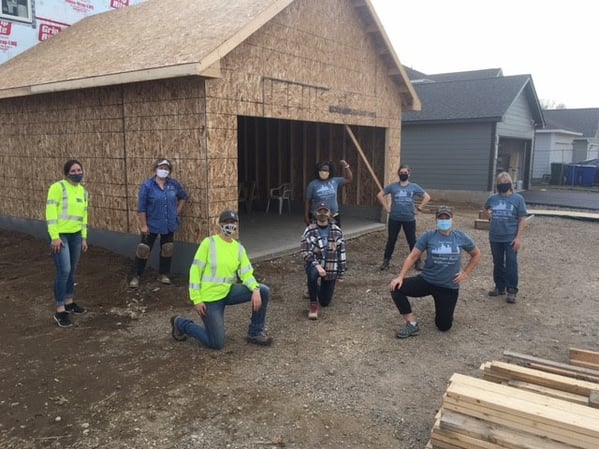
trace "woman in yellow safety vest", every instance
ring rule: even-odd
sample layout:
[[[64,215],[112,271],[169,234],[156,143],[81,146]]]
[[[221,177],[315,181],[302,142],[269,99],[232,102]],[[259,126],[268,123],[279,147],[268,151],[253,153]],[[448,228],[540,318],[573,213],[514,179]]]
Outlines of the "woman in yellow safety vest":
[[[64,172],[65,178],[51,185],[48,192],[46,206],[46,219],[50,243],[50,252],[56,267],[56,276],[54,286],[54,292],[56,308],[54,319],[60,327],[69,327],[73,325],[69,317],[71,313],[81,314],[86,313],[86,309],[76,304],[73,299],[75,282],[74,277],[81,253],[87,251],[87,221],[88,195],[81,183],[83,176],[82,164],[76,160],[68,160],[64,166]]]
[[[270,297],[270,288],[256,280],[253,274],[253,269],[245,249],[233,236],[237,232],[238,218],[236,211],[227,210],[221,213],[219,219],[220,232],[204,239],[199,246],[190,269],[189,282],[189,295],[196,311],[203,321],[202,326],[183,316],[171,316],[172,335],[175,340],[180,341],[184,340],[189,336],[197,340],[203,345],[212,349],[221,349],[224,345],[225,330],[224,323],[224,311],[226,306],[250,302],[252,308],[251,321],[248,328],[247,343],[265,346],[272,344],[272,338],[264,333],[267,307]]]

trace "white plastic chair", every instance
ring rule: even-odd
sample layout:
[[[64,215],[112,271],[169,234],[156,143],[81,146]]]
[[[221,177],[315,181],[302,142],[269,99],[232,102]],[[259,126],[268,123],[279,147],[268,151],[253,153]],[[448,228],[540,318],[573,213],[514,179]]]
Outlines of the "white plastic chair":
[[[279,200],[279,215],[281,215],[284,201],[287,200],[289,212],[291,211],[292,187],[290,183],[284,183],[279,186],[269,189],[269,195],[266,210],[268,214],[271,200]]]

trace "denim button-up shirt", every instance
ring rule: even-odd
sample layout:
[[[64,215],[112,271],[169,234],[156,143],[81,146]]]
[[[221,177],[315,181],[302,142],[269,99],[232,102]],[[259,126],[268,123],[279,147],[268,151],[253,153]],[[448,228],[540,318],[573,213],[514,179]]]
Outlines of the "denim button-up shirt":
[[[167,178],[163,191],[153,177],[145,181],[140,187],[138,201],[138,212],[145,212],[147,224],[150,232],[158,234],[167,234],[171,232],[175,232],[179,226],[179,218],[177,215],[177,206],[178,200],[187,200],[187,194],[180,183],[173,179]]]

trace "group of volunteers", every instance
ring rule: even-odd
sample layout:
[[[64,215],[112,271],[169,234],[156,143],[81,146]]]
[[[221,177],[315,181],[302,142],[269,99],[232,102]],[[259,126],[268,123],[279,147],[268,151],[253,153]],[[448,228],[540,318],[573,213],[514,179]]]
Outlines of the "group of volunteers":
[[[436,228],[426,231],[416,239],[416,211],[423,211],[432,198],[417,184],[410,182],[411,169],[403,164],[398,171],[399,181],[387,185],[376,197],[388,215],[388,236],[379,270],[388,271],[399,233],[402,228],[410,251],[397,276],[388,284],[391,298],[405,321],[395,335],[401,339],[418,335],[420,327],[408,298],[433,297],[435,309],[435,325],[441,332],[451,329],[461,283],[468,279],[481,258],[481,252],[469,235],[454,228],[454,211],[446,206],[439,206],[435,211]],[[209,349],[222,349],[225,338],[224,311],[227,306],[251,301],[251,316],[246,342],[263,346],[271,345],[273,339],[265,333],[266,314],[271,292],[268,286],[257,281],[246,250],[237,239],[239,220],[237,212],[225,209],[219,216],[219,232],[203,239],[196,252],[189,271],[189,295],[201,324],[181,315],[170,318],[172,338],[180,342],[191,336]],[[331,304],[337,282],[343,282],[346,269],[346,246],[341,224],[338,189],[354,179],[349,164],[341,159],[343,176],[334,176],[335,165],[331,160],[316,164],[315,178],[307,185],[304,214],[306,227],[301,239],[300,252],[304,262],[307,291],[305,295],[309,300],[308,319],[318,320],[322,308]],[[72,327],[71,315],[87,313],[86,309],[75,302],[75,274],[81,253],[87,252],[87,223],[88,193],[81,184],[84,176],[83,165],[76,159],[64,163],[64,178],[49,187],[46,205],[46,217],[51,256],[56,267],[54,294],[56,310],[53,316],[59,327]],[[130,288],[137,288],[156,239],[160,241],[158,281],[168,285],[173,249],[173,237],[179,226],[181,213],[188,196],[181,184],[172,177],[173,164],[167,158],[159,158],[153,165],[153,175],[140,186],[137,209],[140,227],[140,241],[136,249]],[[496,176],[496,193],[489,196],[483,207],[490,219],[489,238],[492,257],[494,286],[488,296],[506,296],[507,303],[515,303],[518,291],[518,252],[522,245],[522,234],[526,225],[527,209],[523,197],[514,191],[512,178],[506,171]],[[463,268],[461,262],[462,250],[471,258]],[[406,277],[412,268],[419,272],[416,276]]]

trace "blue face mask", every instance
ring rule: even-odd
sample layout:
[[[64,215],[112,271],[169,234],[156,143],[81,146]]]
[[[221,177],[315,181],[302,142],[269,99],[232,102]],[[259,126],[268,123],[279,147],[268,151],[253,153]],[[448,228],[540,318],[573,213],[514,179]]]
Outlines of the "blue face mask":
[[[68,174],[67,177],[69,180],[75,183],[79,183],[82,181],[83,177],[83,173],[79,173],[81,174]]]
[[[451,229],[452,227],[452,220],[450,219],[441,219],[437,220],[437,226],[439,230],[443,231],[447,231]]]

